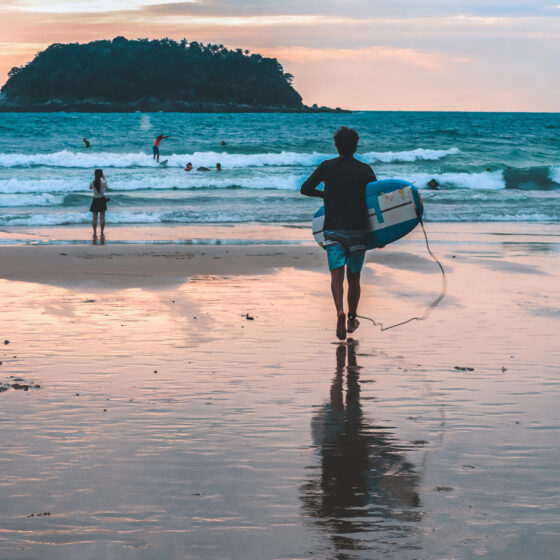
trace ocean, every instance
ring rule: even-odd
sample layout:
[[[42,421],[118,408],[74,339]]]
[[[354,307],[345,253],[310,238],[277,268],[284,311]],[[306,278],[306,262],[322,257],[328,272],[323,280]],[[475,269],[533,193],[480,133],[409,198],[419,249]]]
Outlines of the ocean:
[[[91,192],[88,188],[96,168],[103,169],[111,190],[107,224],[211,224],[308,223],[321,201],[299,195],[300,184],[322,160],[336,156],[332,135],[342,124],[356,129],[361,137],[357,157],[371,165],[379,178],[401,178],[418,185],[425,197],[425,222],[507,222],[558,223],[560,216],[560,114],[397,112],[358,112],[346,114],[212,114],[158,113],[104,114],[58,113],[0,113],[0,226],[34,226],[58,227],[69,224],[89,224]],[[166,166],[158,166],[152,156],[152,144],[157,134],[172,135],[161,142],[161,160],[167,160]],[[441,189],[428,191],[428,183],[435,178]],[[195,167],[189,174],[183,170],[188,161]],[[88,150],[81,139],[85,137],[92,143]],[[214,170],[217,162],[222,164],[222,172]],[[199,166],[209,167],[211,171],[197,171]]]

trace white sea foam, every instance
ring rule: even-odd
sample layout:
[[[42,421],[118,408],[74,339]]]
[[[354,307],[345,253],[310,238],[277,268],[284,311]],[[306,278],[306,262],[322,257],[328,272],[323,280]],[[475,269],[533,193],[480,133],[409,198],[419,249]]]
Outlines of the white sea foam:
[[[174,212],[164,211],[111,211],[108,216],[108,223],[116,225],[136,224],[211,223],[242,223],[264,221],[265,215],[257,209],[253,209],[240,212],[226,212],[178,211]],[[552,215],[540,212],[532,213],[522,212],[518,213],[502,212],[498,209],[493,213],[477,213],[466,211],[459,211],[455,208],[448,211],[440,209],[436,212],[428,207],[425,217],[426,221],[441,222],[556,222],[557,218]],[[54,226],[76,224],[90,224],[92,215],[88,212],[51,212],[43,214],[36,213],[31,213],[11,215],[0,215],[0,226]],[[302,222],[308,221],[309,217],[307,213],[303,212],[297,216],[291,216],[291,221]],[[272,216],[267,214],[266,221],[287,221],[285,216]]]
[[[212,172],[194,172],[186,173],[181,170],[172,171],[164,174],[155,173],[145,174],[138,170],[125,178],[121,175],[114,180],[108,171],[107,176],[110,189],[115,192],[189,190],[200,188],[215,189],[223,189],[235,187],[254,190],[274,190],[297,191],[308,173],[295,174],[287,172],[259,170],[258,172],[233,174]],[[35,200],[30,199],[29,204],[40,205],[50,205],[56,202],[48,197],[64,193],[90,193],[89,188],[90,175],[83,177],[33,179],[28,180],[15,178],[0,181],[0,195],[32,194],[37,196]],[[444,187],[460,189],[492,191],[506,189],[502,171],[473,173],[403,173],[401,178],[410,181],[420,188],[427,188],[429,180],[435,179]],[[28,203],[23,198],[20,205],[15,197],[4,206],[24,206]],[[560,168],[558,171],[558,180],[560,180]],[[378,178],[386,178],[381,173]]]
[[[493,221],[500,222],[538,222],[557,221],[552,216],[540,213],[530,214],[512,214],[506,213],[498,215],[483,213],[471,218],[467,221],[472,221],[489,222]]]
[[[37,213],[29,214],[21,214],[10,217],[4,216],[0,216],[0,225],[17,226],[46,226],[76,224],[83,224],[91,222],[91,214],[88,212],[51,212],[53,213],[41,214]],[[110,222],[114,224],[157,223],[163,222],[162,217],[163,212],[110,212]]]
[[[159,167],[151,154],[143,153],[75,152],[66,150],[57,152],[44,154],[0,154],[0,166],[5,168],[43,166],[65,168],[97,168]],[[170,167],[183,167],[190,160],[195,167],[202,166],[213,168],[219,161],[224,168],[234,169],[249,167],[284,166],[299,166],[308,167],[315,166],[323,160],[334,157],[332,153],[298,153],[292,152],[245,154],[232,154],[224,152],[197,152],[193,153],[161,155],[160,161],[167,160]],[[460,152],[458,148],[439,150],[419,148],[408,151],[392,152],[371,152],[360,154],[360,159],[369,162],[411,162],[421,160],[437,160]]]
[[[412,174],[406,179],[421,188],[427,188],[428,183],[431,179],[435,179],[440,185],[458,188],[481,190],[498,190],[505,189],[506,185],[503,176],[503,172],[499,170],[497,171],[474,173],[452,173],[430,174],[420,173],[416,174]]]
[[[0,208],[38,206],[36,207],[49,206],[54,206],[63,204],[64,200],[64,195],[56,195],[45,193],[39,194],[0,194]]]
[[[211,213],[205,212],[191,212],[179,211],[175,212],[161,211],[111,211],[108,216],[108,222],[112,224],[144,224],[167,223],[237,223],[258,221],[259,217],[253,211],[250,215],[222,212]],[[47,214],[32,213],[18,214],[10,216],[0,214],[0,226],[50,226],[80,224],[90,224],[92,215],[88,212],[52,212]]]
[[[84,212],[79,213],[75,212],[70,213],[66,212],[54,212],[46,214],[31,213],[8,215],[0,215],[0,225],[5,226],[48,226],[74,224],[86,223],[91,220],[91,214]]]
[[[441,159],[449,155],[454,155],[460,153],[459,149],[454,147],[449,149],[439,150],[420,148],[408,151],[392,152],[370,152],[363,154],[362,159],[369,161],[377,161],[385,163],[398,162],[412,162],[422,160],[436,160]]]
[[[173,190],[189,190],[197,188],[210,188],[223,189],[233,187],[238,187],[250,189],[298,190],[306,175],[290,174],[265,174],[246,176],[232,176],[225,174],[196,172],[186,173],[181,170],[172,175],[158,175],[151,174],[142,176],[132,175],[127,179],[112,179],[110,173],[107,173],[109,187],[112,191]],[[9,194],[36,193],[89,193],[90,176],[82,178],[54,179],[16,179],[0,180],[0,193]]]
[[[560,184],[560,166],[555,166],[550,168],[549,176],[551,180],[555,182],[556,183]]]

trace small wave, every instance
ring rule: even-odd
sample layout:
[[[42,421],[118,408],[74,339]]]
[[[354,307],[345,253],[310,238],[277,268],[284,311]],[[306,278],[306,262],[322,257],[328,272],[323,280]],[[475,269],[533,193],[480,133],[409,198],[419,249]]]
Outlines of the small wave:
[[[459,148],[453,148],[442,150],[436,150],[430,149],[419,148],[410,151],[392,152],[371,152],[363,154],[362,159],[377,161],[384,163],[413,162],[418,161],[438,160],[450,155],[454,155],[460,153]]]
[[[150,191],[209,189],[233,189],[238,188],[257,190],[298,190],[306,175],[284,174],[263,174],[256,176],[233,177],[227,174],[209,173],[187,173],[181,172],[169,175],[132,176],[127,179],[112,179],[108,172],[107,175],[110,191]],[[27,180],[12,178],[8,180],[0,180],[0,194],[46,193],[88,193],[91,177],[87,174],[82,181],[75,178],[69,179],[37,179]]]
[[[0,225],[7,226],[53,226],[79,224],[88,224],[91,220],[91,214],[88,212],[52,212],[54,213],[42,214],[35,213],[31,214],[17,214],[10,216],[0,216]],[[109,222],[115,224],[139,224],[160,223],[164,222],[162,212],[141,212],[123,212],[121,213],[111,212]]]
[[[526,190],[549,190],[560,186],[560,167],[552,167],[542,166],[543,167],[520,168],[508,168],[501,170],[487,172],[469,173],[414,174],[408,179],[420,188],[427,188],[429,180],[434,179],[443,187],[461,188],[479,190],[521,189]]]
[[[220,175],[216,173],[184,173],[167,175],[133,176],[129,178],[112,180],[109,172],[107,175],[111,191],[116,192],[145,191],[187,191],[199,189],[235,189],[297,191],[305,178],[306,174],[281,173],[238,176]],[[429,180],[435,179],[444,187],[469,189],[494,190],[505,189],[506,185],[504,181],[502,171],[475,173],[442,173],[438,174],[416,173],[403,173],[402,178],[411,182],[420,188],[427,188]],[[25,180],[12,178],[6,181],[0,180],[0,192],[12,195],[24,193],[34,194],[39,193],[79,193],[87,196],[90,176],[80,180],[43,179]],[[378,178],[385,178],[381,172]]]
[[[76,207],[83,206],[90,203],[92,196],[89,194],[69,194],[64,196],[62,204],[66,207]]]
[[[158,168],[158,164],[150,154],[140,152],[136,153],[113,153],[105,152],[93,153],[64,151],[44,154],[0,154],[0,166],[5,168],[42,166],[60,168],[132,168],[137,167]],[[249,167],[284,166],[301,166],[306,167],[315,166],[323,160],[334,157],[333,153],[299,153],[291,152],[248,154],[232,154],[224,152],[197,152],[193,153],[162,155],[160,159],[168,161],[168,167],[184,167],[189,160],[195,167],[202,166],[213,168],[219,161],[224,168],[235,169]],[[412,162],[420,160],[436,160],[461,152],[458,148],[439,150],[419,148],[408,151],[390,152],[369,152],[360,154],[359,158],[365,161],[386,163],[397,162]]]
[[[36,213],[28,214],[0,215],[0,225],[5,226],[53,226],[86,223],[91,220],[91,214],[83,212],[81,213],[58,213],[41,214]]]
[[[64,195],[56,195],[45,193],[40,194],[0,194],[0,208],[29,207],[33,207],[56,206],[64,203]]]
[[[410,175],[408,180],[420,188],[428,188],[428,184],[433,178],[442,186],[462,189],[483,190],[498,190],[505,189],[506,185],[504,180],[502,171],[494,171],[492,172],[468,173],[414,174]]]
[[[524,189],[528,190],[541,189],[551,189],[560,186],[560,178],[558,172],[558,168],[550,168],[546,166],[541,167],[519,168],[508,168],[503,171],[503,176],[506,184],[506,188],[515,189]]]
[[[492,214],[487,213],[477,214],[462,213],[457,211],[446,213],[441,213],[426,216],[426,221],[433,222],[556,222],[557,218],[548,214],[538,213],[531,214],[527,213],[511,214],[512,213]]]
[[[283,222],[300,222],[309,220],[309,212],[287,218],[284,214],[273,215],[257,212],[248,208],[247,212],[240,213],[230,212],[212,212],[192,210],[166,211],[130,211],[110,212],[107,218],[108,223],[117,225],[140,224],[214,223]],[[82,224],[88,224],[92,221],[90,212],[70,213],[55,212],[46,214],[31,213],[0,216],[0,226],[54,226]]]
[[[195,209],[171,211],[167,210],[133,211],[110,211],[107,218],[109,224],[118,225],[149,224],[203,224],[269,223],[283,222],[308,223],[313,212],[308,208],[303,208],[287,217],[285,212],[279,211],[275,213],[264,212],[262,208],[250,208],[231,210],[204,211]],[[446,212],[441,207],[437,210],[429,205],[426,208],[426,221],[437,222],[557,222],[557,217],[545,212],[524,212],[521,207],[518,212],[497,208],[492,212],[474,212],[471,207],[459,209],[450,207]],[[92,215],[88,212],[54,212],[42,214],[35,212],[31,213],[8,215],[0,215],[0,226],[39,226],[90,225]]]

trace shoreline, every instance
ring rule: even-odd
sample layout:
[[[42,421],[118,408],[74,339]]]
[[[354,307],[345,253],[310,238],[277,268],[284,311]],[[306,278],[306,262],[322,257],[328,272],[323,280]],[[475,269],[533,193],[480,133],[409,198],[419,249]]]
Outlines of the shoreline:
[[[167,103],[163,102],[159,105],[147,108],[140,103],[122,104],[113,103],[101,104],[75,103],[67,105],[53,103],[48,105],[34,106],[12,106],[7,101],[5,105],[0,105],[0,113],[77,113],[100,114],[118,114],[141,113],[146,114],[155,113],[218,114],[256,114],[278,113],[285,114],[322,114],[326,113],[349,114],[355,111],[339,108],[307,106],[299,108],[275,107],[252,107],[245,105],[234,106],[206,103]]]
[[[137,228],[125,227],[108,229],[105,244],[92,244],[91,238],[77,239],[78,235],[89,234],[83,227],[47,228],[13,232],[0,231],[1,278],[14,281],[33,282],[72,287],[84,285],[102,289],[132,286],[150,288],[182,284],[191,278],[205,275],[231,277],[264,274],[288,268],[328,273],[324,250],[313,241],[309,225],[279,225],[245,224],[240,226],[226,227],[217,225]],[[463,254],[467,257],[478,254],[494,259],[525,252],[560,254],[560,225],[510,224],[472,224],[425,224],[430,246],[436,255],[453,263],[454,255]],[[421,228],[417,228],[403,239],[384,248],[368,251],[366,255],[366,265],[391,264],[402,270],[416,270],[437,271],[427,252],[425,240]]]
[[[267,224],[258,222],[223,224],[171,224],[113,225],[108,218],[106,233],[106,245],[134,244],[169,245],[253,245],[258,244],[275,245],[315,245],[311,232],[311,222],[289,223],[273,223]],[[560,224],[552,223],[518,222],[424,222],[429,241],[448,243],[479,242],[498,242],[501,238],[513,241],[533,240],[538,238],[542,242],[555,243],[560,241]],[[0,228],[0,247],[34,245],[92,245],[91,230],[89,224],[73,224],[64,226],[17,226]],[[417,227],[414,231],[390,247],[424,242],[421,228]]]

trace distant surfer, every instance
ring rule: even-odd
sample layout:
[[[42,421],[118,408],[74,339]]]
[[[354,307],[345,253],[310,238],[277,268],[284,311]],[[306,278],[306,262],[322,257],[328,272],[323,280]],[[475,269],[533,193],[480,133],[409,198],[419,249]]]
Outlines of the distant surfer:
[[[203,166],[201,166],[197,168],[197,171],[202,171],[206,172],[211,171],[210,168]]]
[[[370,166],[354,158],[357,149],[359,137],[356,131],[347,127],[340,127],[333,136],[339,157],[322,162],[301,186],[301,193],[307,196],[323,198],[325,211],[324,236],[329,268],[331,272],[331,289],[337,315],[336,336],[341,340],[358,328],[359,322],[356,316],[361,293],[360,276],[365,256],[367,233],[367,210],[365,194],[366,184],[376,180],[375,174]],[[344,310],[344,279],[346,273],[348,287],[348,317]],[[316,189],[323,182],[324,190]]]
[[[222,146],[225,146],[226,144],[225,140],[222,140],[221,143]]]
[[[109,199],[105,197],[105,191],[108,190],[107,182],[102,169],[96,169],[94,175],[94,179],[88,188],[93,191],[93,199],[90,206],[90,211],[92,213],[93,240],[95,244],[97,240],[97,227],[98,215],[100,215],[100,222],[101,242],[104,243],[105,213],[107,206],[107,202]]]
[[[83,138],[83,142],[84,142],[86,148],[90,148],[91,147],[91,143],[85,138]]]
[[[166,135],[161,134],[156,137],[156,138],[154,142],[153,149],[153,158],[156,159],[158,164],[160,155],[159,146],[162,140],[171,137]]]
[[[193,167],[192,163],[190,162],[188,162],[185,167],[184,171],[188,172],[192,171]]]
[[[219,163],[217,163],[216,166],[216,171],[218,171],[218,172],[222,170],[221,164]]]

